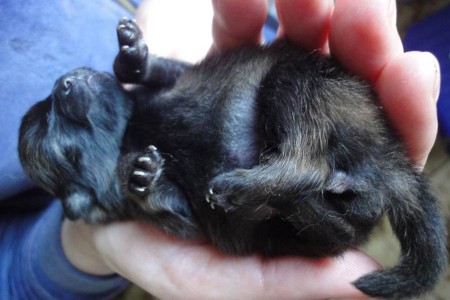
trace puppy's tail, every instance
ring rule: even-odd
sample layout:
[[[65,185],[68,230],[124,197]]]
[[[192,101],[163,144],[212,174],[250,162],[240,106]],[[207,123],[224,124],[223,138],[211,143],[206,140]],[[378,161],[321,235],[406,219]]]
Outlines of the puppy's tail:
[[[402,299],[416,297],[427,292],[433,288],[446,268],[447,264],[446,233],[443,221],[439,213],[436,201],[423,177],[419,174],[414,174],[411,179],[416,180],[418,188],[414,188],[411,183],[402,188],[397,186],[398,190],[392,192],[390,201],[397,201],[389,207],[387,212],[392,228],[400,242],[401,248],[401,257],[398,265],[392,268],[371,273],[357,280],[354,284],[357,288],[366,294],[374,297],[390,299]]]

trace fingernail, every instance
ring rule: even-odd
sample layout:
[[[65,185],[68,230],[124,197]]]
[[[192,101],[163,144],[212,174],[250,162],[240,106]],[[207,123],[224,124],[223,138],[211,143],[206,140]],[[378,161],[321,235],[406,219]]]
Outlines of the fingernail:
[[[389,0],[388,2],[388,6],[387,13],[388,20],[392,26],[397,27],[397,2],[393,0]]]
[[[434,101],[438,102],[440,91],[441,93],[441,69],[440,69],[438,60],[433,55],[434,71],[434,76],[433,97]]]
[[[432,93],[432,99],[436,102],[437,102],[439,97],[441,85],[440,66],[438,61],[436,57],[431,53],[427,52],[427,53],[430,57],[431,60],[434,67],[434,83]]]

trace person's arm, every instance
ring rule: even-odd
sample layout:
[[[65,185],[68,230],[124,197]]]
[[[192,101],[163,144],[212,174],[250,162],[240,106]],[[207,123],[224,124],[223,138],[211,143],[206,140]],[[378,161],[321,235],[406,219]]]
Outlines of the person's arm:
[[[0,299],[31,299],[35,300],[68,299],[111,299],[118,295],[128,285],[128,281],[116,275],[96,276],[77,269],[66,257],[61,244],[61,226],[63,218],[62,208],[59,201],[53,201],[46,209],[35,212],[23,212],[21,218],[17,218],[14,214],[3,210],[0,217],[0,236],[1,240],[0,249],[1,254],[0,259]],[[29,201],[39,201],[42,196],[35,192],[22,197],[29,197]],[[77,243],[83,243],[83,239],[77,239]]]

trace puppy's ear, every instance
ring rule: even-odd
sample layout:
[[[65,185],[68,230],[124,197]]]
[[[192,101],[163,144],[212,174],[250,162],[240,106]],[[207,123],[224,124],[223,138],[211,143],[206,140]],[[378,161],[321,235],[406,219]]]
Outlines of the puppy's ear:
[[[64,212],[66,216],[69,220],[76,220],[88,216],[91,209],[95,200],[93,198],[89,193],[82,191],[78,191],[69,195],[62,200],[63,204]]]

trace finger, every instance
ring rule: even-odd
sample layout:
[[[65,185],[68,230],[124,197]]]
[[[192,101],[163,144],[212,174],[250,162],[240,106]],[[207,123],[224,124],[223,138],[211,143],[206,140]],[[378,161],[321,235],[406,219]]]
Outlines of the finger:
[[[166,0],[162,1],[144,0],[140,5],[136,15],[137,21],[152,54],[167,57],[179,59],[190,62],[196,62],[204,58],[212,43],[211,24],[213,16],[212,6],[210,2],[203,0]]]
[[[213,0],[214,17],[213,18],[213,44],[212,51],[220,51],[247,45],[255,45],[260,43],[262,38],[262,30],[268,11],[268,7],[267,0]]]
[[[335,58],[350,71],[373,83],[375,82],[383,69],[390,61],[403,52],[403,47],[398,33],[395,27],[395,1],[391,0],[362,0],[358,1],[350,0],[337,0],[331,20],[329,36],[330,51]]]
[[[327,41],[329,25],[334,5],[332,0],[294,0],[290,1],[280,0],[276,0],[276,4],[278,16],[280,23],[280,32],[286,36],[300,47],[310,50],[327,48]]]
[[[439,94],[440,80],[440,76],[439,65],[436,58],[431,53],[409,52],[398,57],[389,63],[383,70],[375,86],[378,92],[381,103],[389,116],[394,127],[407,144],[409,156],[419,167],[423,167],[436,138],[437,130],[436,102]]]
[[[295,258],[263,259],[257,256],[243,257],[232,257],[224,255],[210,247],[197,242],[179,240],[167,236],[149,226],[130,222],[122,224],[112,224],[107,227],[109,238],[105,240],[104,236],[98,241],[102,246],[109,245],[106,250],[109,262],[118,273],[123,275],[153,294],[164,299],[168,298],[229,299],[284,299],[288,298],[307,299],[319,299],[335,297],[359,297],[364,296],[350,284],[353,281],[370,271],[378,269],[379,265],[367,256],[359,252],[351,251],[338,258],[317,260]],[[120,243],[116,240],[120,236]]]

